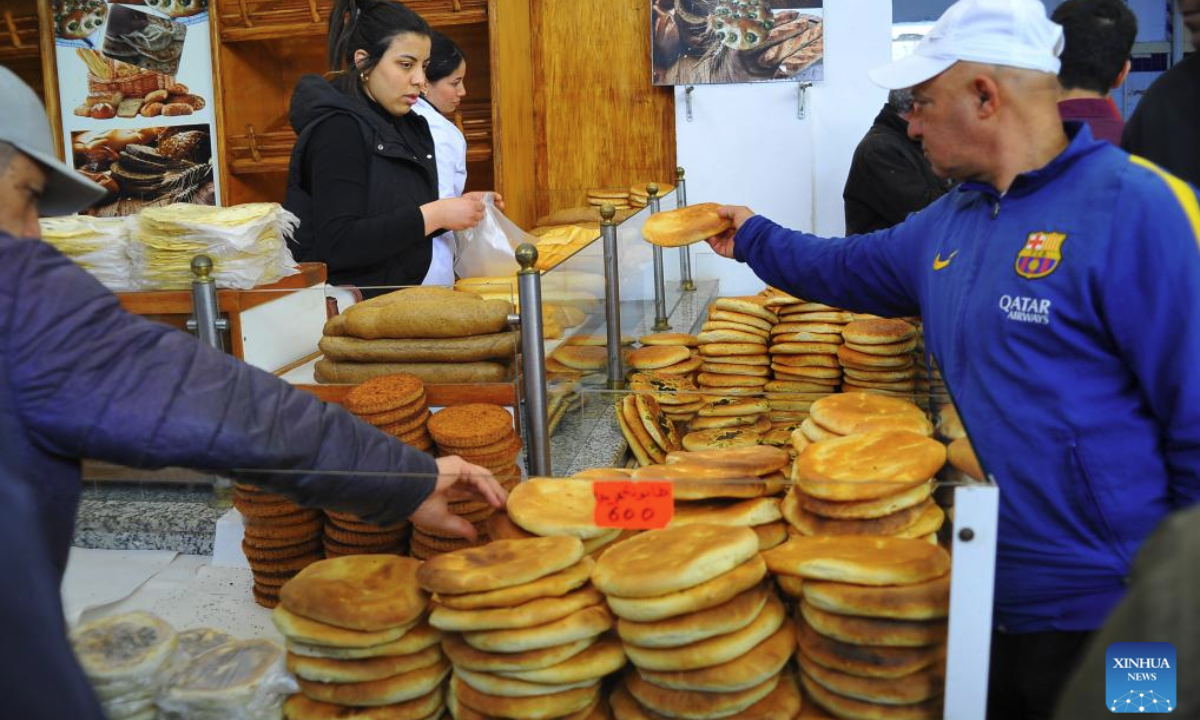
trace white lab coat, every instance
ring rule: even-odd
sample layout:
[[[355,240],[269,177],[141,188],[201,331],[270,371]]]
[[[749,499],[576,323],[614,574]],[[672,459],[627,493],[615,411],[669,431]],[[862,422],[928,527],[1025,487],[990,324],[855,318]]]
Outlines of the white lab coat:
[[[455,124],[424,99],[420,98],[412,109],[427,120],[434,141],[440,199],[462,196],[467,175],[465,137]],[[455,281],[454,269],[455,249],[454,232],[447,231],[433,239],[433,251],[430,266],[422,285],[453,285]]]

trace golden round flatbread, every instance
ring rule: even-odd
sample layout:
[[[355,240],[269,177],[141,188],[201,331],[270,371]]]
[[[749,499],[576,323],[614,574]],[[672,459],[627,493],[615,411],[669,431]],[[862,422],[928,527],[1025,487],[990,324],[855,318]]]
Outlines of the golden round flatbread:
[[[906,508],[921,504],[930,498],[933,488],[933,482],[927,482],[905,489],[893,494],[874,499],[858,501],[831,501],[809,496],[801,492],[797,492],[797,499],[801,507],[807,511],[826,518],[849,519],[865,519],[882,517]]]
[[[740,593],[754,586],[766,576],[766,565],[759,554],[728,572],[699,585],[679,592],[648,598],[622,598],[608,595],[607,602],[613,612],[621,618],[642,622],[657,621],[706,609],[723,603]]]
[[[758,616],[746,626],[733,632],[709,638],[678,647],[656,648],[645,648],[626,643],[626,653],[631,663],[642,669],[661,671],[685,671],[714,666],[740,657],[776,632],[786,622],[786,614],[782,601],[772,593]]]
[[[668,689],[649,682],[636,671],[631,669],[624,677],[624,682],[630,693],[645,707],[667,716],[689,720],[701,720],[705,718],[734,716],[770,694],[781,679],[778,674],[757,685],[745,690],[733,692],[704,692]]]
[[[464,640],[474,649],[495,653],[515,653],[561,645],[596,636],[610,629],[613,623],[612,614],[604,604],[597,604],[580,610],[565,617],[545,624],[526,628],[481,631],[462,633]]]
[[[717,693],[722,692],[740,692],[756,686],[781,672],[794,653],[796,645],[795,631],[790,623],[784,622],[774,633],[742,655],[714,666],[684,671],[659,671],[639,669],[638,674],[648,682],[661,687],[677,690]]]
[[[799,456],[795,471],[796,482],[806,494],[828,500],[863,500],[882,497],[928,480],[940,470],[946,460],[946,448],[940,443],[917,433],[885,430],[867,432],[814,443]]]
[[[313,700],[300,693],[289,696],[283,707],[283,717],[287,720],[427,720],[441,713],[445,701],[443,688],[438,688],[427,695],[399,703],[381,706],[356,708]]]
[[[842,642],[819,634],[805,623],[802,616],[796,616],[795,625],[798,644],[804,659],[828,668],[864,677],[898,679],[928,667],[945,663],[946,647],[942,644],[917,647],[892,647],[857,645]]]
[[[599,560],[593,573],[592,582],[607,595],[628,598],[641,598],[659,596],[693,587],[731,570],[758,554],[757,536],[747,528],[734,528],[716,525],[694,524],[645,532],[623,541],[609,549]]]
[[[814,421],[831,432],[844,436],[872,430],[908,430],[928,437],[932,435],[932,427],[921,408],[905,400],[867,393],[854,392],[829,395],[813,402],[810,413]]]
[[[809,714],[807,711],[801,715],[801,720],[823,720],[827,718],[861,718],[867,720],[942,720],[943,716],[942,702],[940,696],[922,703],[907,705],[886,705],[846,697],[830,691],[802,671],[799,675],[805,694],[810,701],[805,707],[815,709],[818,704],[833,714]]]
[[[921,582],[942,576],[950,570],[950,557],[944,548],[916,539],[889,537],[856,536],[820,537],[793,536],[787,543],[761,554],[772,572],[800,576],[808,579],[825,580],[866,585],[901,585]]]
[[[311,657],[351,660],[396,655],[408,655],[418,653],[441,642],[442,633],[423,622],[417,625],[397,639],[389,642],[362,647],[339,647],[315,645],[294,640],[289,638],[286,644],[289,653]]]
[[[461,632],[531,627],[558,620],[586,607],[604,602],[604,596],[594,587],[586,586],[559,597],[538,598],[512,607],[491,608],[471,610],[457,610],[437,605],[430,614],[430,624],[444,631],[456,631]]]
[[[583,546],[577,537],[540,537],[532,539],[495,541],[482,546],[453,551],[426,561],[417,574],[422,587],[432,592],[457,594],[489,591],[532,582],[575,565],[583,556]]]
[[[725,232],[732,226],[732,220],[721,217],[717,212],[720,207],[718,203],[701,203],[686,207],[654,214],[644,224],[642,233],[647,242],[663,247],[678,247],[702,241]]]
[[[712,607],[658,621],[640,622],[622,618],[617,623],[618,635],[627,643],[648,648],[677,647],[743,629],[760,614],[769,596],[769,585],[760,583],[724,602]]]
[[[444,657],[440,647],[432,646],[419,652],[407,655],[393,655],[353,660],[312,657],[288,652],[287,658],[287,670],[296,676],[310,681],[339,683],[348,682],[362,682],[380,679],[434,665]]]
[[[373,631],[408,625],[426,611],[429,598],[417,585],[417,572],[421,565],[416,559],[393,555],[371,554],[326,559],[310,564],[284,585],[280,591],[280,602],[291,612],[316,621],[354,630]]]
[[[618,639],[611,637],[602,637],[587,649],[559,663],[538,669],[499,673],[498,674],[509,678],[533,683],[556,684],[596,681],[621,669],[627,663],[622,643]]]
[[[460,634],[453,633],[447,635],[443,645],[443,650],[455,666],[484,672],[499,673],[521,672],[542,669],[563,663],[590,648],[598,641],[595,636],[538,649],[515,652],[491,652],[478,650],[467,643]]]
[[[805,599],[816,608],[836,614],[899,619],[922,620],[945,618],[949,613],[950,576],[947,574],[924,582],[891,586],[866,586],[853,584],[812,580],[805,584]]]
[[[288,640],[311,645],[346,648],[366,648],[392,642],[399,639],[421,621],[420,617],[414,619],[407,625],[388,628],[375,631],[365,631],[342,628],[310,619],[291,612],[282,604],[272,610],[272,620],[276,627]]]
[[[914,337],[916,333],[916,328],[908,322],[898,319],[868,319],[849,322],[844,328],[842,332],[846,342],[862,345],[880,345],[900,343]]]
[[[485,592],[458,594],[438,594],[438,603],[446,608],[457,610],[478,610],[492,608],[510,608],[536,599],[560,597],[588,583],[595,562],[590,558],[585,556],[578,562],[562,570],[527,583]]]
[[[575,479],[532,478],[514,488],[509,496],[507,504],[507,515],[520,527],[539,536],[571,536],[583,540],[596,538],[609,533],[609,528],[596,527],[594,523],[595,500],[591,481]]]

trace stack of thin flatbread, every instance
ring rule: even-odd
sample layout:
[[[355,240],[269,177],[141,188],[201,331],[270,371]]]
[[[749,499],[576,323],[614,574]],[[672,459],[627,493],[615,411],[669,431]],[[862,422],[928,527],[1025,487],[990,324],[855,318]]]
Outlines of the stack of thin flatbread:
[[[380,376],[404,373],[415,375],[426,383],[480,383],[505,381],[510,378],[510,363],[516,351],[517,334],[509,329],[508,320],[514,306],[508,300],[484,299],[477,294],[436,287],[420,287],[399,290],[356,304],[326,323],[319,346],[325,357],[316,363],[316,380],[323,383],[361,383]]]
[[[445,709],[444,682],[451,669],[440,647],[441,633],[429,625],[427,618],[429,596],[417,585],[418,560],[390,555],[357,555],[322,561],[309,567],[281,589],[281,605],[274,610],[273,621],[287,641],[287,667],[299,681],[300,692],[285,703],[285,717],[291,720],[313,720],[344,717],[401,717],[429,720],[440,717]]]
[[[920,363],[913,358],[917,345],[916,328],[903,319],[863,318],[852,321],[843,328],[844,344],[837,348],[838,359],[843,370],[843,392],[860,391],[902,396],[912,398],[917,387]]]
[[[639,340],[641,347],[631,352],[626,359],[627,370],[632,373],[641,372],[653,372],[661,375],[682,376],[693,379],[703,363],[697,349],[700,342],[696,336],[682,333],[661,333],[643,336]]]
[[[629,187],[629,203],[635,208],[639,208],[646,207],[649,202],[648,183],[637,183]],[[658,186],[656,196],[661,198],[671,193],[674,189],[674,185],[670,183],[654,183]]]
[[[102,218],[80,215],[39,219],[41,239],[50,244],[86,270],[109,289],[115,292],[136,290],[131,261],[127,253],[131,222],[128,217]]]
[[[794,630],[787,620],[784,606],[766,577],[766,566],[758,552],[759,538],[750,528],[700,524],[689,524],[640,534],[614,546],[598,559],[592,581],[605,595],[610,608],[619,617],[617,628],[632,667],[612,697],[616,718],[664,717],[673,718],[795,718],[802,705],[793,677],[785,669],[795,650]]]
[[[793,401],[786,411],[781,404],[778,412],[787,414],[787,418],[797,423],[805,418],[803,402],[811,402],[814,396],[835,392],[843,375],[838,360],[838,349],[843,342],[841,334],[842,327],[853,319],[853,314],[825,304],[807,301],[774,291],[766,303],[778,313],[779,323],[772,329],[771,346],[773,381],[770,391],[799,395],[790,399],[782,395],[777,398],[780,402]]]
[[[508,498],[507,517],[524,532],[541,537],[567,536],[577,538],[582,542],[585,553],[597,557],[623,535],[620,529],[597,527],[594,518],[596,504],[591,479],[567,478],[532,478],[513,489]]]
[[[425,563],[418,575],[422,588],[437,595],[429,622],[447,634],[442,644],[455,669],[447,699],[452,716],[460,720],[483,718],[556,718],[578,720],[607,717],[601,693],[602,679],[624,667],[625,658],[620,641],[605,634],[614,622],[601,593],[588,583],[594,564],[575,537],[546,537],[533,539],[496,541],[486,546],[446,553]]]
[[[862,421],[865,427],[880,426],[886,429],[871,429],[808,444],[798,457],[793,468],[794,485],[782,503],[781,510],[796,534],[807,536],[879,535],[921,539],[937,544],[936,534],[944,522],[945,513],[932,499],[933,480],[946,461],[946,447],[939,442],[910,428],[912,423],[929,425],[920,414],[867,417]],[[814,404],[816,416],[844,430],[853,429],[852,413],[824,413],[824,406]],[[832,397],[892,400],[864,394],[854,393]]]
[[[192,658],[178,673],[174,674],[158,698],[159,720],[225,720],[229,718],[241,718],[245,720],[271,720],[279,718],[284,701],[299,689],[286,670],[284,649],[275,643],[264,639],[224,642]]]
[[[324,557],[322,549],[324,518],[321,510],[301,507],[285,496],[268,492],[249,484],[237,483],[234,488],[233,505],[241,513],[244,530],[242,549],[252,570],[254,580],[253,595],[256,602],[263,607],[274,608],[278,602],[279,588],[299,571]]]
[[[513,416],[502,406],[478,403],[448,407],[433,415],[429,423],[429,429],[438,448],[438,456],[458,456],[471,463],[484,467],[492,472],[506,490],[510,490],[520,481],[521,473],[516,461],[523,445],[513,426]],[[496,510],[488,503],[475,500],[458,500],[450,503],[450,510],[475,526],[479,537],[473,541],[455,536],[446,531],[418,524],[414,525],[411,547],[414,556],[424,560],[446,552],[487,543],[486,521]]]
[[[766,306],[766,300],[759,296],[717,298],[710,307],[707,318],[698,337],[700,343],[699,352],[704,361],[696,382],[702,390],[711,392],[715,396],[745,395],[761,393],[771,378],[771,362],[767,349],[772,329],[778,321],[775,311]]]
[[[698,410],[705,402],[702,396],[698,394],[696,385],[689,376],[667,375],[654,370],[635,373],[630,379],[630,389],[635,392],[647,393],[656,400],[665,416],[680,426],[684,426],[695,417]]]
[[[151,720],[157,716],[155,697],[166,681],[178,643],[177,633],[169,624],[152,614],[140,611],[87,622],[80,625],[71,634],[71,642],[76,656],[94,690],[106,717],[112,720]]]
[[[769,446],[759,446],[724,450],[693,452],[673,452],[668,455],[665,464],[640,467],[631,474],[634,481],[668,481],[672,483],[675,502],[674,514],[669,526],[696,524],[723,525],[733,527],[748,527],[757,534],[760,551],[777,546],[788,539],[787,524],[781,515],[779,495],[787,485],[787,477],[782,471],[790,461],[787,451]]]
[[[941,698],[944,693],[946,624],[949,611],[949,555],[942,547],[919,540],[887,537],[848,536],[844,537],[796,537],[762,555],[786,591],[800,600],[795,621],[804,689],[809,699],[838,717],[899,717],[930,720],[942,718]]]

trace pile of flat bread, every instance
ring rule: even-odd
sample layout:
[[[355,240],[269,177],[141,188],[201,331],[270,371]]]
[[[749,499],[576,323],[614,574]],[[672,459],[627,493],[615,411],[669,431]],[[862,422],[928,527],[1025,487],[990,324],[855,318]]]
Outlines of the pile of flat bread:
[[[799,600],[795,623],[802,682],[807,698],[839,718],[909,718],[915,720],[937,720],[942,717],[949,590],[950,555],[940,546],[916,539],[861,536],[794,537],[786,543],[762,554],[765,562],[787,593]]]
[[[793,467],[794,485],[782,503],[782,513],[798,534],[808,536],[881,535],[923,539],[935,544],[946,514],[931,498],[934,480],[946,461],[946,447],[932,437],[933,427],[919,407],[901,399],[858,392],[831,395],[814,402],[810,418],[797,434],[797,441],[817,439],[803,448]]]
[[[629,381],[629,389],[635,392],[648,393],[659,405],[664,415],[678,425],[684,426],[694,418],[706,400],[700,394],[690,375],[670,375],[655,371],[641,371],[633,374]]]
[[[254,581],[252,590],[255,601],[263,607],[274,608],[278,602],[279,588],[299,571],[323,557],[322,544],[325,518],[321,510],[301,507],[284,495],[273,493],[245,483],[235,483],[233,504],[242,517],[243,533],[242,550],[251,568]]]
[[[639,337],[641,347],[632,351],[626,359],[626,368],[630,373],[645,372],[652,372],[659,375],[681,376],[693,379],[703,364],[697,349],[701,341],[695,336],[683,333],[658,333]]]
[[[665,462],[667,453],[683,449],[682,439],[674,423],[664,412],[651,392],[623,394],[615,403],[614,410],[619,427],[638,463],[642,465]]]
[[[607,339],[605,335],[585,334],[577,334],[566,338],[547,358],[546,363],[548,376],[578,380],[590,374],[605,373],[607,366]],[[623,335],[620,339],[622,358],[626,360],[631,352],[630,346],[636,341],[631,337]]]
[[[436,287],[419,287],[399,290],[355,304],[326,323],[319,346],[325,357],[317,361],[315,372],[318,383],[361,383],[373,378],[398,373],[413,374],[426,383],[482,383],[507,381],[511,376],[510,365],[516,351],[518,334],[509,328],[508,319],[513,310],[512,302],[501,299],[485,299],[477,294]]]
[[[760,551],[782,544],[788,538],[787,525],[781,513],[779,496],[787,486],[787,477],[783,471],[790,462],[789,453],[778,448],[761,445],[739,449],[693,452],[683,451],[667,454],[666,463],[641,467],[633,471],[632,479],[636,481],[670,481],[673,487],[675,507],[670,527],[693,524],[722,525],[732,527],[747,527],[757,535]]]
[[[95,692],[106,717],[115,720],[148,720],[157,716],[155,697],[165,684],[179,643],[175,629],[156,615],[144,612],[134,612],[83,623],[73,630],[70,638],[74,652]]]
[[[607,635],[614,622],[601,594],[589,581],[594,566],[578,538],[564,536],[496,541],[486,546],[447,553],[426,562],[417,575],[422,588],[436,595],[429,623],[446,633],[442,644],[454,667],[447,698],[452,716],[458,720],[473,720],[486,718],[599,720],[609,716],[602,694],[602,681],[626,665],[621,642]]]
[[[838,350],[843,343],[842,328],[854,318],[853,314],[825,304],[803,300],[777,290],[768,289],[766,304],[777,313],[778,323],[771,329],[770,346],[772,375],[777,384],[775,390],[812,395],[835,392],[842,379],[842,371],[838,358]]]
[[[917,354],[917,329],[904,319],[869,318],[853,320],[844,326],[842,332],[845,343],[837,347],[837,355],[844,376],[842,386],[844,392],[863,391],[912,397],[921,374],[919,368],[922,361]]]
[[[631,665],[611,697],[615,718],[709,718],[734,717],[744,720],[797,717],[803,704],[794,679],[786,668],[797,644],[783,604],[766,576],[766,565],[759,553],[759,538],[750,528],[700,524],[689,524],[641,533],[611,548],[598,559],[592,578],[618,619],[617,630]]]
[[[596,505],[592,484],[594,479],[629,479],[628,472],[604,470],[594,474],[589,472],[584,477],[568,478],[532,478],[514,488],[510,494],[506,508],[508,518],[516,527],[512,529],[505,529],[505,537],[573,537],[581,541],[585,553],[597,558],[605,550],[624,536],[620,529],[599,527],[595,524],[594,515]]]
[[[699,387],[714,394],[731,396],[761,393],[771,378],[771,363],[768,351],[770,332],[777,322],[776,313],[765,305],[766,301],[758,296],[716,298],[708,310],[707,318],[698,336],[699,352],[704,361],[696,380]]]
[[[441,633],[428,623],[429,596],[417,585],[418,560],[390,555],[358,555],[325,560],[310,566],[282,588],[280,605],[273,612],[273,622],[286,639],[288,670],[296,676],[301,690],[284,704],[285,717],[291,720],[313,720],[343,717],[404,717],[422,720],[440,718],[445,708],[444,682],[451,668],[440,647]]]
[[[272,720],[279,717],[286,698],[297,691],[296,682],[286,673],[284,648],[264,638],[224,642],[190,659],[172,677],[161,693],[157,702],[160,711],[157,716],[159,720]]]

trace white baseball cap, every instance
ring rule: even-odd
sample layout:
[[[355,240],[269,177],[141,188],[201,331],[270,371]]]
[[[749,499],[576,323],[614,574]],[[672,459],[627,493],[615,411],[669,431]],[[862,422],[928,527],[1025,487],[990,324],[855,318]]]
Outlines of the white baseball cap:
[[[28,85],[7,68],[0,67],[0,97],[4,98],[4,119],[0,126],[0,141],[6,142],[42,165],[47,173],[46,189],[38,204],[39,212],[44,215],[60,215],[78,212],[102,198],[107,193],[104,189],[59,160],[55,153],[49,121],[42,103]]]
[[[869,71],[869,77],[874,83],[888,89],[901,89],[915,86],[940,74],[960,60],[1040,71],[1056,75],[1060,68],[1059,56],[1064,48],[1063,28],[1047,17],[1044,4],[1039,0],[961,0],[947,9],[910,55]]]

